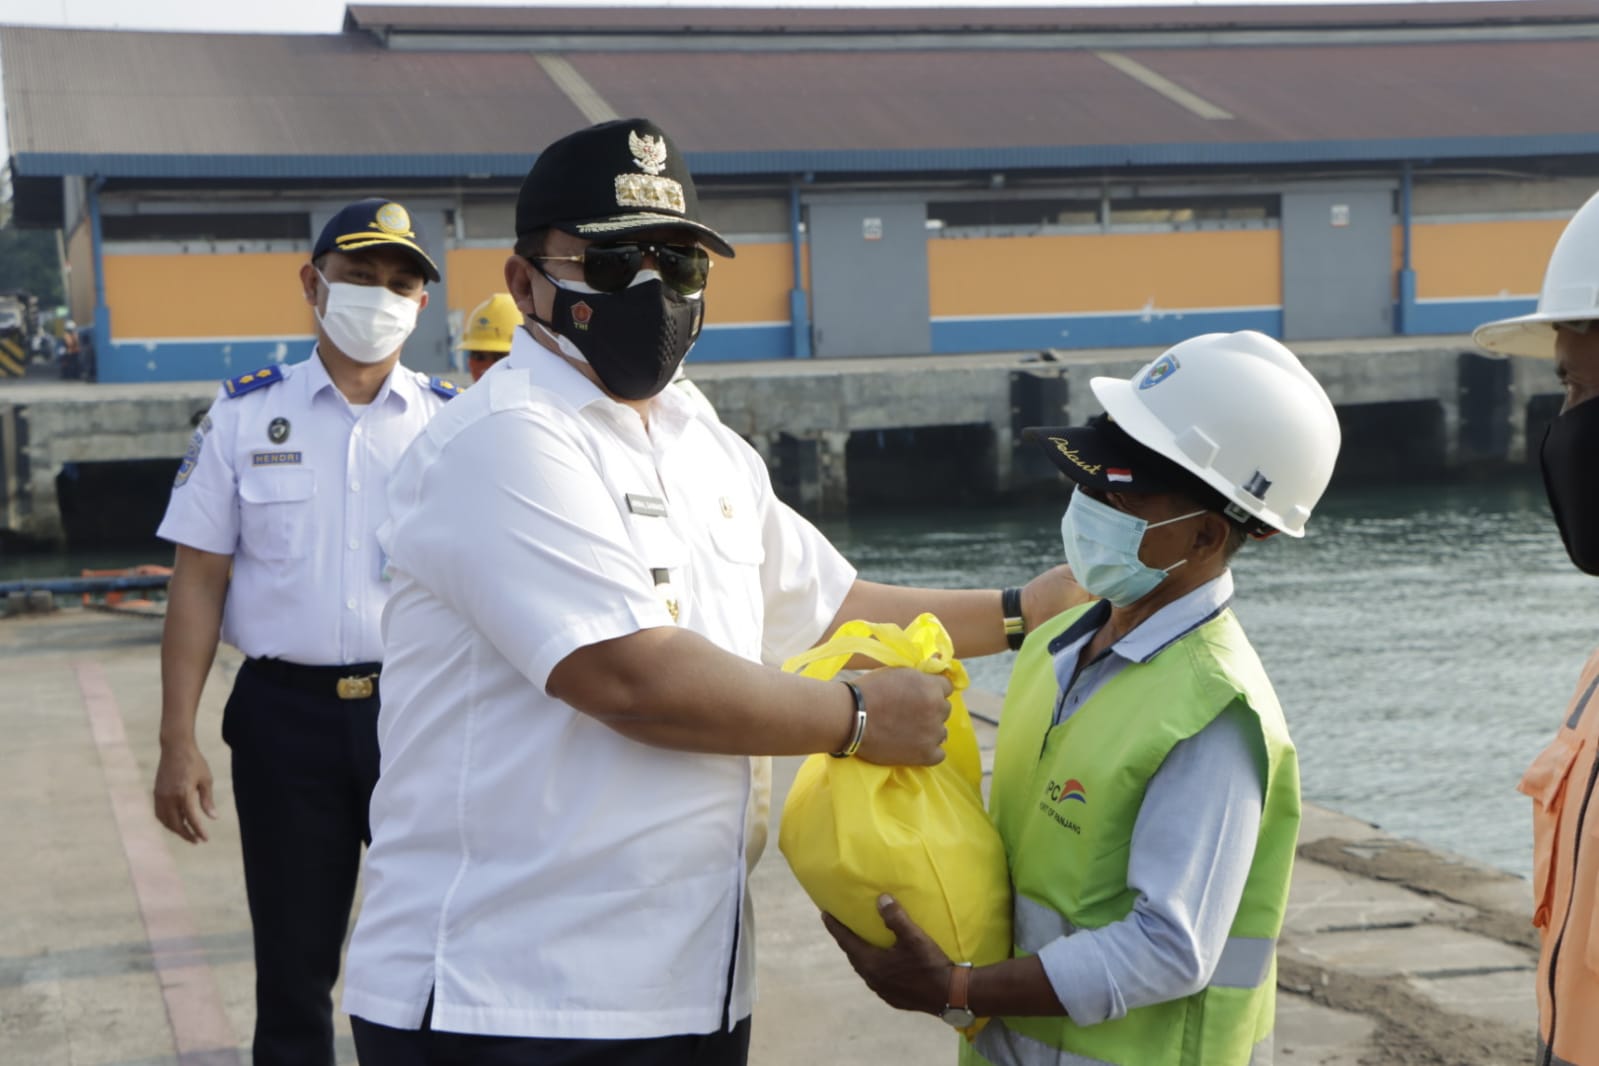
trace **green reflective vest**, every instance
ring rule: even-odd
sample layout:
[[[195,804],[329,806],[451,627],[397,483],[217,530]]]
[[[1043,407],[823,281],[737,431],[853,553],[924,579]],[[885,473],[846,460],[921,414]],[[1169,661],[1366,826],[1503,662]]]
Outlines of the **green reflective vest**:
[[[1006,846],[1015,895],[1015,956],[1029,955],[1062,934],[1105,926],[1130,914],[1137,895],[1126,883],[1132,833],[1147,784],[1177,743],[1197,733],[1235,702],[1250,708],[1259,724],[1268,761],[1261,825],[1250,874],[1221,960],[1207,987],[1183,999],[1132,1009],[1123,1018],[1083,1027],[1066,1018],[1004,1018],[993,1022],[1029,1039],[1011,1042],[1030,1049],[1023,1062],[1133,1066],[1245,1066],[1259,1046],[1268,1056],[1275,1011],[1276,939],[1283,923],[1300,815],[1297,759],[1270,682],[1230,609],[1168,645],[1147,663],[1127,665],[1061,725],[1051,727],[1058,686],[1047,644],[1090,608],[1069,611],[1030,634],[1015,663],[1004,706],[995,755],[990,810]],[[963,1049],[962,1061],[983,1061],[969,1048]]]

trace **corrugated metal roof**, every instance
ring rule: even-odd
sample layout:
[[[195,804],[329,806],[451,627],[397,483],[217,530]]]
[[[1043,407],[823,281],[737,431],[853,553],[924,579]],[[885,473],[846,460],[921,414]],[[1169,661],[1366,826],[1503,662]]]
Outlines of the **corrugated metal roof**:
[[[1056,146],[1283,142],[1598,133],[1599,87],[1590,74],[1599,62],[1599,41],[1534,44],[1164,50],[1126,53],[1148,68],[1232,113],[1231,120],[1207,120],[1118,70],[1093,53],[946,51],[931,60],[919,53],[808,53],[695,55],[618,53],[572,55],[571,63],[620,114],[653,113],[687,149],[705,152],[766,150],[855,151],[969,149]],[[1484,76],[1514,70],[1514,77]]]
[[[1595,17],[1594,0],[1491,0],[1487,2],[1383,3],[1326,6],[1304,5],[1154,6],[1103,8],[986,6],[906,8],[767,7],[763,8],[674,8],[545,6],[498,7],[349,4],[344,27],[380,33],[501,32],[519,33],[754,32],[797,32],[1022,31],[1029,30],[1205,28],[1246,26],[1453,25]]]
[[[937,52],[572,52],[565,58],[620,115],[647,114],[666,126],[697,167],[707,174],[985,168],[1163,166],[1472,157],[1594,153],[1599,109],[1599,40],[1124,50],[1125,58],[1231,116],[1217,121],[1085,50],[949,49]],[[389,51],[366,33],[311,36],[140,33],[0,27],[0,50],[14,170],[20,177],[83,173],[144,177],[376,178],[520,175],[538,148],[587,122],[531,54],[523,52]],[[1565,0],[1532,0],[1529,7],[1578,6]]]
[[[484,153],[514,148],[528,153],[584,123],[581,115],[527,54],[390,53],[365,35],[236,35],[132,32],[0,27],[0,55],[11,153],[204,155]]]

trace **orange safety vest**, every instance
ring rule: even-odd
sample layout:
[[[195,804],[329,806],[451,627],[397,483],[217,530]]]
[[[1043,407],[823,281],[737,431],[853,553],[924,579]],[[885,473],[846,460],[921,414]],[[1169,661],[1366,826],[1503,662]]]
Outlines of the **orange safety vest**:
[[[1586,662],[1573,700],[1558,734],[1529,767],[1518,787],[1534,800],[1534,925],[1540,929],[1541,947],[1536,986],[1539,1011],[1538,1066],[1599,1066],[1599,956],[1599,809],[1587,818],[1599,768],[1599,655],[1598,651]]]

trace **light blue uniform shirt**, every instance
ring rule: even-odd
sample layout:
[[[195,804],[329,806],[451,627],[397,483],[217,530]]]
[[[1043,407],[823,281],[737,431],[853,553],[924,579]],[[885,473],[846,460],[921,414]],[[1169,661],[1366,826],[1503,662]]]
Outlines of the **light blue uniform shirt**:
[[[1207,985],[1228,938],[1252,862],[1262,813],[1265,753],[1247,708],[1231,707],[1194,736],[1176,744],[1149,783],[1132,834],[1128,881],[1139,897],[1128,917],[1097,929],[1080,931],[1047,944],[1037,953],[1058,998],[1076,1024],[1090,1025],[1124,1016],[1131,1009],[1189,996]],[[1079,672],[1078,656],[1108,615],[1108,604],[1100,603],[1050,645],[1060,689],[1054,722],[1064,722],[1119,671],[1148,661],[1174,641],[1215,616],[1232,599],[1233,583],[1230,571],[1160,609]]]

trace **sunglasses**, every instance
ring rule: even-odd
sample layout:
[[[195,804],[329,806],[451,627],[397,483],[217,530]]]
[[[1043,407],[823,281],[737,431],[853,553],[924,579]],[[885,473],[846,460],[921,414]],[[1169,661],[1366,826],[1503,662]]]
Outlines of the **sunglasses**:
[[[629,244],[592,245],[585,248],[582,255],[556,256],[543,255],[531,257],[539,261],[581,262],[584,282],[598,292],[616,293],[628,288],[643,267],[646,256],[653,256],[664,284],[683,295],[694,295],[706,289],[711,263],[708,253],[697,245]]]

